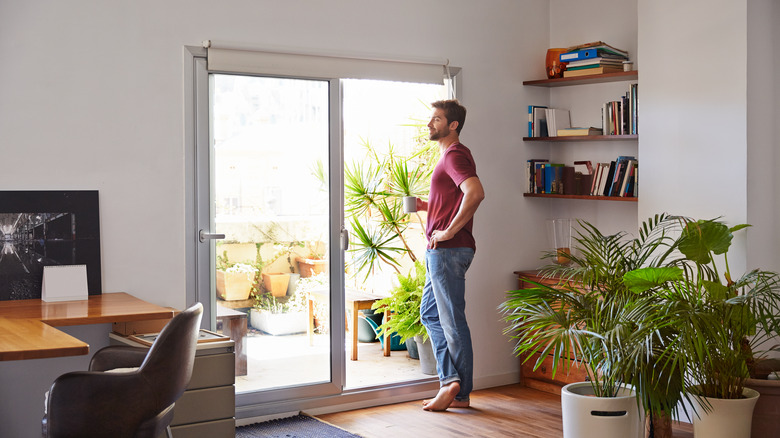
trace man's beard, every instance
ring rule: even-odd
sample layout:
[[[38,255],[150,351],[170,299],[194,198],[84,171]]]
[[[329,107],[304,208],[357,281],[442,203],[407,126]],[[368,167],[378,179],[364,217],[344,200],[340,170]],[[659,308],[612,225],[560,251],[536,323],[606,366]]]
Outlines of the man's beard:
[[[430,141],[435,141],[441,138],[443,138],[449,135],[449,130],[446,130],[446,132],[442,131],[439,131],[431,132],[429,136]]]

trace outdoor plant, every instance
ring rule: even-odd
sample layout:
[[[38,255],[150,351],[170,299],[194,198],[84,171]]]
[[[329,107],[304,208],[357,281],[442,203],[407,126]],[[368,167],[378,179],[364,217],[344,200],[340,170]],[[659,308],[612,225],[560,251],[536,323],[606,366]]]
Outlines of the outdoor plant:
[[[427,332],[421,321],[420,308],[426,272],[424,264],[419,261],[415,263],[414,268],[407,276],[400,275],[396,276],[399,284],[391,290],[391,296],[374,302],[371,309],[381,311],[388,310],[392,315],[390,319],[379,326],[381,336],[385,336],[389,333],[397,333],[400,337],[400,342],[404,342],[408,339],[417,336],[422,336],[424,341],[428,337]]]
[[[351,229],[351,252],[355,269],[354,276],[362,275],[366,278],[377,269],[387,266],[395,270],[396,274],[401,275],[401,260],[406,256],[413,263],[419,259],[409,244],[409,216],[403,212],[402,201],[403,196],[426,197],[429,191],[430,177],[438,157],[438,149],[431,146],[430,142],[420,137],[417,148],[408,156],[398,155],[391,145],[387,153],[381,153],[367,141],[362,142],[366,152],[364,160],[355,162],[345,167],[345,214]]]
[[[274,314],[288,313],[305,312],[308,305],[306,295],[305,293],[297,292],[291,296],[278,299],[268,293],[263,293],[260,295],[255,295],[255,301],[254,308],[267,311]]]

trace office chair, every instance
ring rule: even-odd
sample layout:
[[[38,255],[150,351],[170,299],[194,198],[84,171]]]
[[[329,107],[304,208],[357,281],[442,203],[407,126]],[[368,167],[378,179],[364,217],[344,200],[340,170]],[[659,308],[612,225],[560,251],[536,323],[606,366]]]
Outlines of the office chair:
[[[170,423],[173,417],[174,404],[183,393],[191,378],[203,306],[198,303],[174,317],[163,329],[149,349],[124,346],[108,346],[96,352],[90,362],[89,371],[68,373],[58,377],[50,388],[46,402],[46,413],[42,422],[44,438],[77,437],[106,437],[157,438],[165,431],[171,438]]]

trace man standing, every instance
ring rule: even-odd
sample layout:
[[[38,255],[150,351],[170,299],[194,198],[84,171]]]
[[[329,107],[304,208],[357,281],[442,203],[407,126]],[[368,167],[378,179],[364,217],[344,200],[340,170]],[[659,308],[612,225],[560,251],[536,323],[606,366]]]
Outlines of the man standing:
[[[465,122],[466,109],[455,100],[445,100],[432,103],[434,110],[429,124],[430,140],[438,142],[442,154],[432,174],[429,202],[417,200],[418,210],[428,210],[427,227],[428,249],[426,253],[427,271],[421,306],[421,319],[430,337],[437,363],[440,390],[435,398],[423,401],[423,409],[430,411],[441,411],[451,407],[469,407],[469,396],[473,386],[473,355],[470,332],[465,315],[465,274],[471,263],[476,247],[472,232],[473,216],[484,197],[484,191],[476,172],[476,166],[470,150],[460,143],[459,134]]]

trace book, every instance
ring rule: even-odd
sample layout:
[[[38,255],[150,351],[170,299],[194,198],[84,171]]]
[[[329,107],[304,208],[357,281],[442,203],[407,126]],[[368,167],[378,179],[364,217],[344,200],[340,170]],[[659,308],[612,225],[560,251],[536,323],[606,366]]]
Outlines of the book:
[[[596,58],[591,58],[568,62],[567,69],[572,69],[578,67],[596,65],[613,65],[622,67],[622,60],[605,57],[594,57]]]
[[[567,66],[567,71],[585,70],[591,68],[597,68],[601,66],[606,66],[622,69],[622,62],[617,62],[613,63],[609,62],[597,62],[599,63],[594,63],[582,65],[573,66],[571,67]]]
[[[536,170],[534,174],[534,188],[533,193],[539,194],[544,193],[544,177],[546,162],[547,160],[544,162],[535,163]]]
[[[560,55],[560,60],[563,62],[571,60],[582,59],[586,56],[589,57],[595,57],[595,55],[590,55],[592,52],[605,54],[614,56],[618,56],[627,59],[629,58],[629,54],[627,51],[620,49],[614,47],[601,41],[597,41],[569,47],[567,48],[567,52]],[[579,55],[574,55],[575,53]]]
[[[526,165],[526,182],[525,193],[536,193],[536,183],[537,163],[545,163],[550,160],[544,159],[528,159]]]
[[[561,181],[563,164],[557,163],[549,163],[544,166],[544,189],[543,193],[550,194],[559,194],[560,192],[559,186]]]
[[[606,176],[606,171],[608,170],[610,163],[598,163],[595,171],[592,183],[590,190],[590,195],[599,195],[600,188],[603,192],[603,181]]]
[[[576,77],[590,75],[610,73],[621,72],[623,71],[622,67],[606,66],[600,66],[598,67],[585,69],[573,70],[568,70],[564,71],[564,78],[569,77]]]
[[[197,343],[221,342],[230,340],[230,337],[204,329],[200,329]],[[129,339],[146,346],[151,346],[160,333],[153,333],[151,334],[140,334],[127,336]]]
[[[547,108],[546,106],[530,105],[528,105],[528,137],[534,137],[534,132],[533,128],[534,124],[534,109],[539,108]]]
[[[602,135],[604,131],[600,128],[592,127],[574,127],[572,128],[557,129],[557,136],[571,136],[594,135]]]
[[[548,134],[550,136],[556,136],[558,129],[563,129],[571,127],[570,118],[570,114],[568,110],[555,108],[549,108],[545,110],[546,114]]]
[[[635,171],[637,164],[637,160],[630,159],[627,163],[626,175],[621,184],[620,190],[618,195],[624,197],[629,196],[628,193]]]
[[[547,137],[547,131],[546,107],[536,107],[532,109],[532,113],[533,133],[532,137]]]
[[[572,195],[576,194],[575,184],[576,176],[575,168],[572,166],[565,166],[561,168],[562,170],[561,179],[561,183],[559,187],[559,194],[568,195]]]

